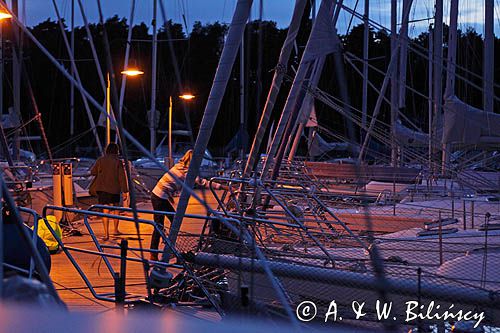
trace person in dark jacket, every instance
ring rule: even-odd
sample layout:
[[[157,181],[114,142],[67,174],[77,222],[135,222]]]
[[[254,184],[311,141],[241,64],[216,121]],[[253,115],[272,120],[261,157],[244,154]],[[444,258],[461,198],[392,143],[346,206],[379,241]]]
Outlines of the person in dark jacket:
[[[105,155],[99,158],[91,169],[91,174],[95,176],[95,190],[97,194],[99,204],[114,206],[118,205],[120,202],[120,193],[122,193],[124,202],[126,201],[128,196],[128,186],[124,168],[122,161],[118,157],[119,150],[118,145],[114,143],[110,143],[106,148]],[[109,240],[109,219],[103,216],[104,234],[103,240]],[[114,234],[120,234],[118,228],[119,224],[119,220],[114,220]],[[107,214],[111,210],[105,209],[102,211]]]

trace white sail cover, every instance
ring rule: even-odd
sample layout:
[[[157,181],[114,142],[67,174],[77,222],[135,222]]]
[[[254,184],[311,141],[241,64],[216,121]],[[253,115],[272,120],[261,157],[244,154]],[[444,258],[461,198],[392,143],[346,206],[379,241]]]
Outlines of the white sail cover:
[[[471,144],[500,143],[500,114],[491,113],[475,108],[465,103],[455,96],[448,97],[444,105],[444,125],[442,142],[446,144],[451,143]]]

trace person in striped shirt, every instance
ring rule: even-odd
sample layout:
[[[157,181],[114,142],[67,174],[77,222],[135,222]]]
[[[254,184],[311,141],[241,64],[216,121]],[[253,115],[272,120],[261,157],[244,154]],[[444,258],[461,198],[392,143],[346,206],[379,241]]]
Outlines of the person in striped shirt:
[[[185,181],[190,163],[194,152],[190,149],[184,155],[169,171],[163,175],[154,188],[151,195],[151,199],[153,210],[158,211],[175,212],[173,205],[173,197],[182,187],[181,183]],[[152,235],[150,248],[156,250],[158,249],[160,238],[160,233],[155,229]],[[158,214],[154,214],[154,221],[158,228],[163,228],[164,224],[164,215]],[[198,176],[196,179],[196,184],[205,188],[209,188],[209,181]],[[158,261],[158,252],[151,252],[151,260]],[[216,190],[222,188],[222,185],[217,183],[213,183],[213,186]],[[171,223],[173,219],[173,215],[167,215]]]

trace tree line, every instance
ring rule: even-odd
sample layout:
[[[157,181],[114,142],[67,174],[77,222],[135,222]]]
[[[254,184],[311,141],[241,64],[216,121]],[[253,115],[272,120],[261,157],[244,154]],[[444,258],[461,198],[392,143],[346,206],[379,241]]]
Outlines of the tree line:
[[[196,137],[228,28],[227,24],[195,22],[187,35],[181,24],[168,21],[158,32],[157,109],[160,115],[157,129],[164,132],[167,128],[169,97],[173,96],[174,128],[185,129],[188,120]],[[75,139],[69,135],[70,111],[70,84],[33,43],[23,37],[23,64],[28,74],[51,146],[55,148],[56,156],[81,155],[96,156],[95,144],[80,93],[75,89]],[[245,59],[246,117],[245,122],[250,142],[255,133],[287,29],[278,27],[274,21],[251,21],[247,26],[245,33],[246,54]],[[152,45],[151,31],[144,22],[133,27],[129,67],[138,67],[146,73],[142,76],[128,79],[124,102],[123,122],[125,127],[147,147],[149,143],[148,112],[150,108]],[[224,149],[239,130],[240,114],[240,98],[239,59],[236,60],[209,147],[216,156],[224,156]],[[482,36],[472,29],[459,32],[457,73],[481,87],[483,43]],[[104,95],[93,58],[85,27],[77,27],[74,32],[76,65],[83,85],[96,100],[104,103]],[[320,88],[339,97],[339,84],[346,85],[352,106],[361,110],[362,78],[350,63],[344,61],[346,82],[337,82],[333,59],[328,58],[319,84]],[[408,56],[407,81],[410,87],[426,95],[428,87],[427,72],[428,62],[422,55],[428,47],[428,32],[423,32],[411,40]],[[371,30],[369,43],[371,68],[369,72],[370,81],[378,88],[382,85],[383,77],[378,71],[386,71],[390,58],[390,35],[384,30]],[[71,65],[58,23],[49,19],[30,28],[31,32],[69,72]],[[126,19],[115,16],[105,22],[118,88],[120,83],[129,26]],[[12,31],[7,27],[4,31],[4,114],[12,102]],[[407,104],[402,111],[420,128],[427,129],[427,99],[407,90]],[[347,135],[345,121],[338,113],[317,102],[316,107],[318,118],[322,125],[342,135]],[[348,34],[340,36],[344,50],[362,59],[363,39],[363,25],[353,26]],[[459,78],[456,89],[457,95],[475,107],[482,107],[482,92]],[[289,65],[289,74],[297,67],[311,27],[311,21],[305,16],[297,41],[297,54],[293,52]],[[101,66],[106,74],[105,52],[101,24],[89,24]],[[26,82],[22,82],[21,97],[21,113],[24,121],[29,120],[33,115]],[[291,85],[290,79],[285,81],[274,110],[273,119],[278,119]],[[372,88],[368,90],[368,113],[372,111],[378,95]],[[189,103],[181,101],[177,96],[187,91],[197,96]],[[26,126],[27,134],[38,135],[38,130],[34,122]],[[389,121],[389,106],[384,105],[379,119]],[[34,151],[43,154],[43,145],[32,142]],[[500,41],[495,39],[495,54],[500,54]],[[174,65],[178,67],[182,82],[177,82]],[[362,61],[352,62],[358,69],[362,70]],[[92,112],[97,122],[99,112],[92,107]],[[172,45],[177,64],[170,57]],[[495,71],[496,83],[500,77],[497,65]],[[104,128],[99,128],[100,135],[104,139]],[[444,38],[446,42],[448,30],[445,25]],[[66,28],[65,32],[69,39],[71,32]],[[158,133],[158,143],[164,134]]]

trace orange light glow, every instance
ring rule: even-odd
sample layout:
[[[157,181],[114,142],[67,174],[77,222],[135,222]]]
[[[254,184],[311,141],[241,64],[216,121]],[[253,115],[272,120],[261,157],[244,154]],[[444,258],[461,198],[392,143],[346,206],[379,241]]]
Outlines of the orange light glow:
[[[12,18],[12,15],[6,12],[0,12],[0,20]]]
[[[191,94],[185,94],[178,96],[182,99],[187,100],[191,100],[195,98],[195,96]]]
[[[134,76],[143,75],[144,73],[143,71],[134,68],[126,70],[125,70],[120,73],[129,76]]]

